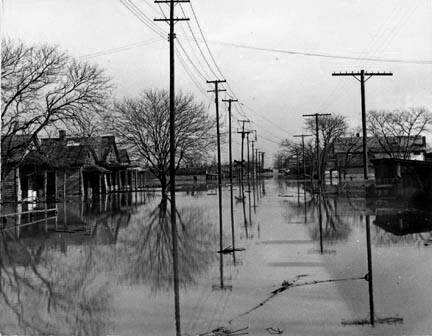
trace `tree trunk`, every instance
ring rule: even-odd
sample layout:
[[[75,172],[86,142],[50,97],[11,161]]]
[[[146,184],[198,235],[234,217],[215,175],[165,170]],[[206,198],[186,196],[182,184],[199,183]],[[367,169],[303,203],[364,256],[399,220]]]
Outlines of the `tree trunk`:
[[[161,188],[162,194],[162,198],[165,199],[168,197],[168,184],[167,179],[166,172],[163,172],[160,176]]]

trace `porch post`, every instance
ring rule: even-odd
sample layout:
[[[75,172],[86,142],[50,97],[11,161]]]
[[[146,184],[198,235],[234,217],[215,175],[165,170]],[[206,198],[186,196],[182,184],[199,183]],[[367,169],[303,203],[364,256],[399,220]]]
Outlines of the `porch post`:
[[[138,178],[138,170],[135,170],[135,176],[134,187],[136,192],[138,190],[137,186],[138,184],[138,180],[137,182]]]
[[[118,178],[118,182],[117,184],[119,193],[121,190],[122,192],[122,185],[121,176],[121,172],[120,169],[117,173]]]
[[[63,201],[66,201],[67,191],[67,173],[65,168],[64,172],[63,181]]]
[[[17,202],[21,202],[22,200],[21,180],[20,177],[20,170],[18,167],[15,171],[15,178],[16,194],[16,198]]]
[[[47,170],[44,170],[44,182],[43,180],[44,188],[44,200],[46,204],[47,201]]]
[[[102,189],[103,177],[103,173],[100,173],[98,176],[99,182],[98,191],[99,195],[102,194]]]

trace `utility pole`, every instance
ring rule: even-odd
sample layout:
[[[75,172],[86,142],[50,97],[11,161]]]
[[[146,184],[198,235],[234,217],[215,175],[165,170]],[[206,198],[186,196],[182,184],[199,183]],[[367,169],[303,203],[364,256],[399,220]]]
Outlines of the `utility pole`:
[[[365,93],[365,82],[374,76],[393,76],[393,74],[388,72],[388,73],[384,72],[380,73],[381,72],[365,72],[365,70],[361,70],[360,72],[342,73],[333,73],[332,76],[341,76],[339,77],[346,76],[353,77],[360,82],[361,86],[361,98],[362,120],[362,124],[363,146],[363,157],[364,179],[367,180],[368,178],[368,166],[367,139],[366,120],[366,116]]]
[[[305,154],[305,147],[304,138],[312,136],[313,135],[306,135],[303,134],[299,135],[294,135],[293,137],[297,138],[300,137],[302,138],[302,148],[303,166],[303,178],[305,181],[306,177],[306,171]]]
[[[169,129],[170,139],[170,165],[169,169],[170,173],[170,179],[171,223],[171,228],[173,251],[174,293],[175,291],[175,309],[176,331],[176,336],[181,336],[180,313],[179,285],[178,256],[178,247],[177,236],[176,217],[177,213],[176,209],[175,190],[176,187],[175,182],[175,158],[176,154],[175,147],[175,70],[174,41],[176,37],[175,30],[175,23],[181,21],[188,21],[190,18],[179,18],[175,17],[175,4],[182,3],[188,3],[190,0],[156,0],[155,3],[169,4],[170,10],[169,18],[153,19],[156,21],[161,21],[166,22],[170,25],[169,40],[169,46],[170,78],[170,101],[169,105],[170,111]]]
[[[219,208],[219,239],[220,251],[224,250],[223,249],[223,224],[222,201],[222,177],[221,162],[220,139],[219,112],[219,92],[226,91],[225,89],[220,89],[218,84],[226,83],[226,80],[215,80],[211,81],[207,81],[208,84],[214,84],[215,89],[207,92],[214,92],[215,94],[216,117],[217,135],[217,142],[218,174],[218,186]],[[222,289],[224,287],[223,276],[223,255],[224,254],[220,253],[220,285]]]
[[[231,110],[233,101],[234,102],[238,102],[238,100],[230,98],[229,99],[225,99],[221,100],[228,103],[229,123],[229,163],[230,185],[230,196],[231,218],[232,241],[233,255],[233,261],[235,265],[235,232],[234,219],[233,186],[233,180],[232,157],[232,110]]]
[[[241,145],[241,153],[240,172],[240,179],[241,185],[240,189],[243,190],[243,186],[244,162],[244,142],[245,134],[248,134],[249,132],[250,131],[245,131],[245,123],[249,123],[251,121],[247,120],[240,120],[238,121],[242,123],[242,129],[241,131],[237,131],[237,133],[241,134],[241,140],[242,138]],[[241,196],[244,197],[244,195]]]
[[[321,179],[320,164],[319,145],[319,117],[327,116],[331,114],[328,113],[324,114],[316,113],[314,114],[307,114],[302,116],[305,117],[315,117],[316,131],[316,149],[317,157],[316,159],[317,171],[318,185],[320,188],[321,184]]]

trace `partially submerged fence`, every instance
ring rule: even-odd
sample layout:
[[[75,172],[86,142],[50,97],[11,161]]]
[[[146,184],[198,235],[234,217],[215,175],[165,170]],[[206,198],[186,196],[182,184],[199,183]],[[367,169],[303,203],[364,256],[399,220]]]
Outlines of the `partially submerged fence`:
[[[52,220],[57,221],[57,216],[58,210],[57,206],[53,208],[38,209],[25,211],[19,211],[12,213],[4,214],[0,214],[0,229],[4,231],[11,230],[28,226],[36,224],[43,223],[47,226],[49,221]]]

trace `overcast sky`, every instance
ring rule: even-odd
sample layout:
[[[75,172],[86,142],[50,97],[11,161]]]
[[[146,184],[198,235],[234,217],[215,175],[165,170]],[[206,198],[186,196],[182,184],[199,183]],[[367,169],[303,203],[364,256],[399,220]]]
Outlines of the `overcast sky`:
[[[331,77],[332,72],[365,69],[371,71],[392,71],[393,77],[376,77],[367,82],[367,109],[387,109],[421,106],[432,108],[432,2],[428,0],[270,0],[266,1],[248,0],[192,0],[192,5],[218,66],[238,98],[244,105],[243,110],[252,122],[250,127],[258,130],[258,145],[270,158],[276,150],[281,139],[303,132],[304,121],[301,114],[318,112],[345,114],[353,127],[360,124],[360,85],[354,78]],[[149,88],[168,88],[168,42],[140,21],[118,0],[3,0],[2,35],[33,43],[45,42],[55,44],[75,55],[96,63],[107,70],[116,85],[115,94],[120,97],[137,95],[141,90]],[[195,65],[206,78],[214,79],[192,38],[186,22],[176,24],[179,40]],[[195,94],[209,106],[209,113],[215,113],[211,98],[197,87],[177,61],[177,88]],[[380,62],[288,54],[284,51],[292,51],[318,54],[417,61],[430,61],[428,64]],[[190,21],[191,26],[213,71],[217,72],[203,43],[189,4],[184,4],[183,8]],[[161,15],[158,7],[149,0],[129,0],[151,19]],[[190,63],[189,68],[204,89],[210,89]],[[274,52],[243,48],[229,44],[280,50]],[[158,26],[166,31],[168,25],[158,22]],[[117,52],[110,49],[128,46]],[[183,16],[178,6],[175,14]],[[241,118],[239,112],[235,111],[236,118]]]

